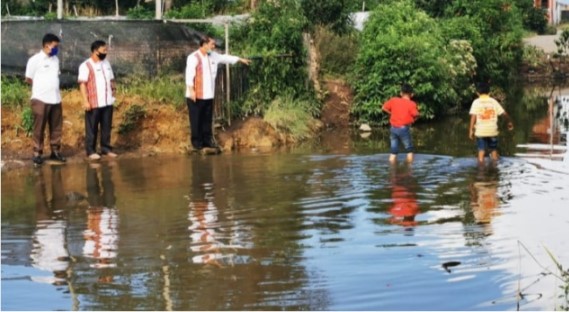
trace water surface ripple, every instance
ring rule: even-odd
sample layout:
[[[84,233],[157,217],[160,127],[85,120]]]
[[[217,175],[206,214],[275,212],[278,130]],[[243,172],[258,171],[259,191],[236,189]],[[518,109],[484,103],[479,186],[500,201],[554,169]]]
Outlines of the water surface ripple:
[[[545,270],[556,270],[545,249],[549,250],[566,266],[569,260],[569,206],[569,175],[540,168],[517,158],[505,158],[496,166],[477,166],[474,159],[419,154],[414,164],[389,165],[386,154],[325,155],[284,153],[280,154],[232,155],[125,160],[93,166],[85,164],[15,170],[2,173],[2,310],[439,310],[516,310],[551,310],[563,304],[554,277]],[[516,298],[519,283],[524,299]]]

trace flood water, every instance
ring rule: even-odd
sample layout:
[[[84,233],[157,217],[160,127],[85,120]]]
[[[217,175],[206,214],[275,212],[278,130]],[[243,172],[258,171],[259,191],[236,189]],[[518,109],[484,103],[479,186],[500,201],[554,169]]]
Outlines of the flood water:
[[[378,131],[368,138],[360,138],[358,134],[329,134],[314,144],[291,150],[266,153],[256,151],[210,156],[192,156],[122,159],[97,165],[80,164],[2,171],[2,310],[517,310],[554,310],[568,305],[555,275],[560,275],[548,251],[566,268],[569,264],[569,174],[542,168],[514,155],[516,143],[541,142],[538,125],[547,115],[547,105],[542,103],[507,107],[516,122],[516,131],[501,135],[502,159],[497,165],[478,166],[474,160],[475,146],[467,138],[467,116],[451,118],[441,123],[417,125],[414,133],[419,153],[414,164],[389,165],[386,131]]]

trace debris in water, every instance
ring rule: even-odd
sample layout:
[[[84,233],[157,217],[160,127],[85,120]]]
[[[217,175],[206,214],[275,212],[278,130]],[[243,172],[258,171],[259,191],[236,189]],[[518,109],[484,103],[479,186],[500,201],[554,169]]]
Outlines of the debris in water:
[[[458,261],[450,261],[442,264],[442,267],[449,273],[451,273],[450,267],[454,267],[459,265],[462,263]]]

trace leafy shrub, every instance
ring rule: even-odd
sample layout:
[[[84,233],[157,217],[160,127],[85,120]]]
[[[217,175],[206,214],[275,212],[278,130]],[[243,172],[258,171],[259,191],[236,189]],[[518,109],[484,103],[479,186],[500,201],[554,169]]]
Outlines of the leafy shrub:
[[[124,113],[123,118],[119,126],[118,131],[119,134],[123,135],[135,129],[136,126],[141,119],[145,117],[146,113],[144,106],[136,104],[132,104]]]
[[[128,9],[127,13],[127,17],[130,19],[153,19],[155,15],[155,14],[154,10],[152,10],[141,5],[137,5],[137,6]]]
[[[215,14],[214,13],[208,3],[197,2],[193,2],[183,6],[179,8],[175,8],[168,11],[164,14],[164,18],[169,19],[203,19],[210,15]],[[207,23],[193,23],[188,25],[188,27],[213,37],[223,37],[223,31],[220,27],[216,27],[211,24]]]
[[[349,14],[350,12],[345,0],[329,0],[325,1],[319,0],[301,0],[301,5],[304,15],[308,20],[312,26],[324,26],[329,28],[336,33],[343,34],[348,32],[352,23],[352,21]]]
[[[253,61],[249,69],[249,81],[250,87],[247,98],[242,110],[242,115],[255,114],[262,115],[273,99],[280,95],[288,94],[297,97],[305,95],[309,90],[307,83],[307,75],[305,67],[305,57],[306,53],[303,47],[302,32],[307,24],[306,19],[298,13],[300,9],[296,0],[283,0],[276,2],[263,2],[258,9],[251,17],[245,25],[233,28],[231,37],[238,45],[233,47],[243,55],[254,56]]]
[[[316,41],[317,47],[320,53],[321,61],[321,70],[323,74],[335,76],[343,76],[351,72],[355,61],[358,49],[357,38],[356,34],[352,33],[343,35],[338,35],[334,33],[326,28],[318,28],[316,35],[317,40]]]
[[[525,28],[531,30],[535,31],[539,34],[544,34],[547,29],[547,18],[545,12],[540,8],[536,8],[532,6],[530,9],[524,10],[523,15],[523,24]]]
[[[45,14],[44,17],[45,20],[52,21],[57,19],[57,13],[55,12],[49,12]]]
[[[544,35],[556,35],[557,33],[557,28],[554,26],[548,25],[546,28]]]
[[[26,134],[26,136],[30,136],[33,130],[34,117],[30,106],[27,106],[23,108],[21,118],[21,127],[24,131]]]
[[[387,123],[388,116],[381,111],[382,104],[391,97],[398,95],[401,83],[409,83],[414,86],[415,98],[418,103],[422,118],[430,119],[460,102],[464,89],[474,71],[475,64],[470,43],[463,41],[451,41],[449,45],[445,41],[439,24],[424,12],[416,8],[411,1],[400,1],[389,4],[379,5],[365,25],[360,42],[360,50],[357,56],[353,78],[353,84],[356,94],[353,113],[361,121],[376,123]]]
[[[196,2],[191,2],[179,8],[172,9],[165,13],[164,17],[174,19],[197,19],[204,18],[212,13],[209,8],[207,4],[202,1],[198,1]]]
[[[516,75],[522,59],[522,40],[523,30],[521,10],[510,0],[488,0],[480,1],[458,0],[453,2],[447,10],[446,17],[461,17],[463,22],[461,26],[468,29],[471,34],[477,34],[472,37],[455,38],[452,34],[463,30],[456,29],[446,35],[451,35],[450,39],[462,39],[469,40],[473,48],[473,53],[477,61],[478,68],[475,79],[490,81],[498,85],[505,86],[509,84],[511,79]]]
[[[526,45],[528,46],[524,46],[523,53],[523,63],[528,65],[531,67],[536,67],[542,63],[545,57],[545,54],[543,50],[532,45]]]
[[[1,90],[2,106],[11,107],[20,107],[29,102],[30,96],[30,88],[20,78],[14,77],[10,77],[3,75],[1,77]]]
[[[557,53],[556,51],[557,56],[567,56],[569,53],[569,29],[565,29],[559,36],[560,37],[554,41],[557,47]]]

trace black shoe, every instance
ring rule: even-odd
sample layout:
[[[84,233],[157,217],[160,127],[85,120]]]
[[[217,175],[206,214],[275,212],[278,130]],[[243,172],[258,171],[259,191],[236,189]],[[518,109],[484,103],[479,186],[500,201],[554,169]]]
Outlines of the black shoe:
[[[50,156],[50,160],[53,160],[61,162],[66,162],[66,158],[62,156],[59,152],[52,152]]]
[[[34,155],[32,159],[33,163],[37,165],[39,165],[43,164],[44,161],[41,155]]]

